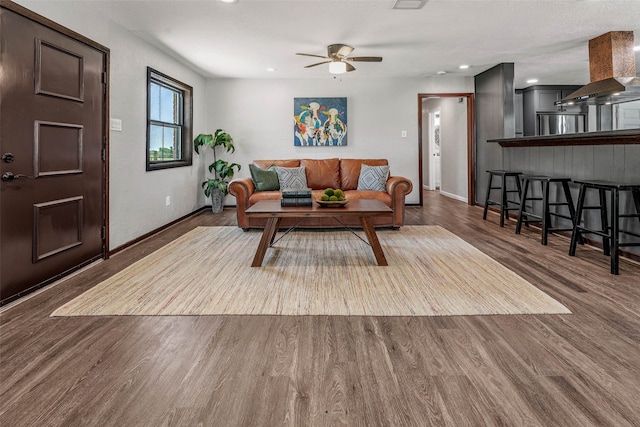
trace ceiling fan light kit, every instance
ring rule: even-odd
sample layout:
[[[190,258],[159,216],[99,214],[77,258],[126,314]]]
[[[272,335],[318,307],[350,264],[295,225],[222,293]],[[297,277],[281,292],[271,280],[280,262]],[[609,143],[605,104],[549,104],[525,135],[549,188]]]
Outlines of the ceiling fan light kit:
[[[342,74],[346,72],[347,70],[346,63],[345,63],[341,61],[333,61],[329,63],[329,72],[333,74]]]
[[[325,61],[305,66],[305,68],[309,68],[324,64],[329,64],[329,72],[333,74],[340,74],[353,71],[357,68],[347,61],[370,62],[382,62],[382,57],[375,56],[359,57],[349,57],[349,56],[355,48],[345,44],[332,44],[327,47],[327,56],[323,56],[319,55],[302,53],[295,53],[297,55],[328,59]]]

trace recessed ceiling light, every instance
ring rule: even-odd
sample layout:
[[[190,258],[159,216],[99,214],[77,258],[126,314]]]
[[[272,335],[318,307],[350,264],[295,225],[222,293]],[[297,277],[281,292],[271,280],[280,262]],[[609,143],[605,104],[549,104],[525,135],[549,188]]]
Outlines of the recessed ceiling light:
[[[634,51],[640,51],[640,45],[634,46]]]
[[[225,3],[236,3],[240,0],[219,0]]]
[[[536,83],[538,82],[538,79],[530,79],[525,82],[529,84]]]
[[[267,69],[266,67],[266,71],[270,72],[274,72],[278,70],[277,69],[272,67],[268,67]]]
[[[440,75],[444,75],[448,72],[444,71],[437,71],[437,73],[435,74]]]
[[[467,65],[463,64],[464,65],[460,65],[459,68],[460,69],[467,69],[471,66]]]

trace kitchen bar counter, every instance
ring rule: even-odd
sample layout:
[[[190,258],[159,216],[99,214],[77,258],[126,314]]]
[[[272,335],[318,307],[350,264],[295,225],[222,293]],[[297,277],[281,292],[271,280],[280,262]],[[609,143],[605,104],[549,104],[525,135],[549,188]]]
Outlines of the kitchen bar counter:
[[[497,143],[504,147],[530,147],[553,146],[586,145],[607,145],[630,144],[640,144],[640,129],[630,129],[628,130],[606,131],[543,136],[533,136],[486,140],[490,143]]]
[[[512,138],[491,140],[492,144],[485,144],[499,151],[500,162],[491,164],[490,168],[517,171],[527,175],[544,175],[552,177],[564,177],[574,180],[601,180],[633,184],[640,184],[640,128],[615,131],[582,133],[559,135]],[[633,201],[627,193],[621,196],[621,210],[634,212]],[[596,229],[601,227],[599,214],[586,217],[585,227]],[[629,220],[623,225],[633,233],[640,234],[640,223],[636,220]],[[579,185],[569,184],[573,199],[578,200]],[[562,218],[558,218],[558,227],[569,228],[573,224]],[[640,259],[640,247],[628,247],[627,251]],[[598,205],[598,198],[589,193],[588,198],[589,205]],[[487,181],[486,173],[483,169],[477,176],[483,183]],[[601,237],[589,236],[598,242]]]

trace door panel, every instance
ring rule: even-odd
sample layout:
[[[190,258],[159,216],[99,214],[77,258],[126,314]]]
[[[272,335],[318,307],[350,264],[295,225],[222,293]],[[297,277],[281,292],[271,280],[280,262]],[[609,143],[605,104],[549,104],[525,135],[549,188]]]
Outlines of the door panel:
[[[2,8],[0,31],[2,68],[0,118],[0,152],[12,154],[12,162],[0,162],[0,174],[13,173],[17,178],[0,182],[0,301],[5,302],[87,262],[105,256],[103,229],[106,219],[105,189],[106,173],[102,154],[106,144],[105,133],[106,89],[102,79],[106,61],[105,53],[8,9]]]
[[[36,85],[36,94],[42,94],[60,97],[78,101],[84,101],[84,78],[83,74],[84,68],[84,58],[76,53],[70,51],[42,40],[36,40],[36,50],[35,55],[36,67],[35,71]]]
[[[47,175],[62,175],[74,173],[82,173],[83,161],[82,143],[83,137],[83,126],[78,124],[47,122],[36,120],[35,124],[34,159],[35,178]]]

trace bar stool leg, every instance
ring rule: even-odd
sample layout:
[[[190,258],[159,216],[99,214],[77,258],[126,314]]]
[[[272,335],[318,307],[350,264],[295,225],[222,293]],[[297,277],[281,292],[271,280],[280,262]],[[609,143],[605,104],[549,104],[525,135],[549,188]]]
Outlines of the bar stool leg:
[[[545,180],[542,184],[543,190],[543,200],[542,223],[542,242],[541,240],[542,245],[547,245],[547,238],[551,221],[549,211],[549,182]]]
[[[605,189],[599,189],[600,206],[602,230],[602,233],[607,234],[609,233],[608,216]],[[609,256],[611,255],[610,248],[610,238],[603,237],[602,241],[603,245],[603,251],[605,255]]]
[[[529,181],[528,179],[524,179],[524,186],[521,198],[521,202],[519,211],[519,215],[516,227],[516,234],[521,234],[521,231],[523,219],[524,214],[523,213],[526,201],[529,185]],[[528,226],[528,222],[527,220],[527,224]]]
[[[487,216],[488,208],[489,204],[488,203],[489,200],[492,183],[493,178],[493,174],[489,173],[489,179],[487,189],[483,214],[483,220],[486,220]]]
[[[639,222],[640,220],[640,190],[632,190],[632,195],[636,210],[636,212],[639,216],[638,217]]]
[[[611,219],[611,273],[615,275],[619,275],[619,190],[615,188],[611,190],[611,210],[612,208]]]
[[[570,190],[568,183],[563,181],[562,184],[564,195],[567,202],[568,207],[570,215],[572,221],[572,225],[575,225],[576,219],[576,211],[573,202]],[[583,244],[584,242],[581,235],[578,243]]]
[[[520,181],[520,179],[517,175],[513,178],[515,179],[516,187],[518,192],[518,196],[520,205],[524,204],[523,203],[522,197],[522,189]],[[508,210],[507,213],[507,218],[509,218],[508,215]],[[527,224],[528,226],[528,222],[527,220]]]
[[[576,246],[578,239],[582,239],[581,235],[581,231],[579,229],[579,224],[580,226],[585,196],[585,186],[583,183],[580,187],[577,205],[575,218],[570,245],[569,254],[571,256],[575,256]]]
[[[508,210],[504,211],[507,206],[507,178],[508,177],[504,176],[502,177],[501,196],[500,221],[500,227],[504,227],[505,213],[508,220]]]

